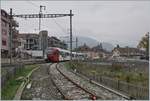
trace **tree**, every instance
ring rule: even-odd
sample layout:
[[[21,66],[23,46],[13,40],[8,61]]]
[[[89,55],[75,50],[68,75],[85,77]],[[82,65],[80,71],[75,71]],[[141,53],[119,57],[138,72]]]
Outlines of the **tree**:
[[[138,45],[138,48],[144,48],[146,51],[147,55],[149,55],[149,32],[147,32],[143,38],[142,36],[142,38]]]
[[[119,44],[117,44],[117,48],[120,48]]]
[[[101,42],[99,45],[100,45],[100,49],[104,50],[103,49],[102,43]]]

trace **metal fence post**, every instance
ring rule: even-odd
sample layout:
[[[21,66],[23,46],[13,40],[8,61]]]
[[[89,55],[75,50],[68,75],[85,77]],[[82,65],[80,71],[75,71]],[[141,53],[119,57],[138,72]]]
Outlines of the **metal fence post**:
[[[130,94],[129,89],[129,83],[127,83],[127,88],[129,96],[130,95],[129,92]]]
[[[102,84],[102,75],[100,75],[100,81]]]
[[[120,82],[119,81],[121,80],[117,80],[117,89],[120,90],[119,88],[119,84]]]

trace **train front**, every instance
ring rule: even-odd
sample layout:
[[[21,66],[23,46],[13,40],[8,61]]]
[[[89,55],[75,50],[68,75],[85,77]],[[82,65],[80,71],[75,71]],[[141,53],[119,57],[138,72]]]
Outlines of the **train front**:
[[[47,51],[47,61],[50,62],[59,62],[59,53],[58,49],[53,48],[49,48]]]

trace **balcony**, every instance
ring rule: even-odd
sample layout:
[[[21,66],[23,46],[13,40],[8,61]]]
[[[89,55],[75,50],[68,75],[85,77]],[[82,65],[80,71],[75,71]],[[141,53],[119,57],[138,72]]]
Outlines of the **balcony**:
[[[12,26],[15,27],[19,27],[19,23],[14,20],[12,22]]]

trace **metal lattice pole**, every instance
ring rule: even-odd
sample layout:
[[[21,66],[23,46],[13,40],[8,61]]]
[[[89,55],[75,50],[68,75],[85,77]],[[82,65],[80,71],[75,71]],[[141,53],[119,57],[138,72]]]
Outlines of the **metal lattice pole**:
[[[70,10],[70,63],[72,63],[72,10]]]
[[[9,35],[11,36],[9,36],[10,44],[9,52],[10,58],[10,64],[12,64],[12,8],[10,8],[10,28],[9,26],[10,30],[9,34],[10,33]]]
[[[47,6],[44,6],[40,5],[39,18],[39,33],[41,29],[41,23],[42,11],[43,6],[45,11],[46,7]]]

